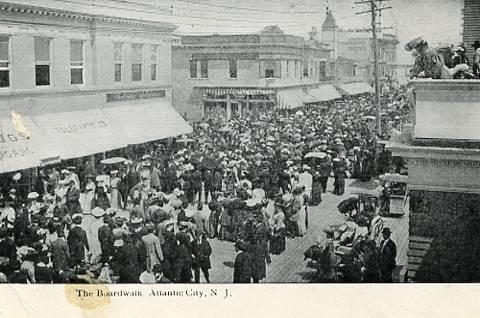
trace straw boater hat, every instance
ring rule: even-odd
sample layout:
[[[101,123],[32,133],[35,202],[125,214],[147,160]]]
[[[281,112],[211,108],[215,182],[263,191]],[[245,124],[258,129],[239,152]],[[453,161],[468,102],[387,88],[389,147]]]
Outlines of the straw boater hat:
[[[37,199],[39,196],[40,195],[36,192],[30,192],[27,197],[29,199]]]
[[[20,180],[22,176],[20,172],[19,172],[15,174],[14,174],[12,178],[15,182],[16,181]]]
[[[92,211],[93,212],[91,212],[94,217],[101,217],[105,215],[105,210],[103,210],[103,209],[99,207],[95,207]]]

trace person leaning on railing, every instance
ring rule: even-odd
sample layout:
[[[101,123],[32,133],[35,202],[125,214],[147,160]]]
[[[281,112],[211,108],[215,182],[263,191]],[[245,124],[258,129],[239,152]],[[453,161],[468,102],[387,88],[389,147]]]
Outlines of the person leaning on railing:
[[[449,69],[445,64],[445,58],[441,56],[437,50],[430,48],[427,42],[423,38],[419,37],[409,42],[405,45],[405,49],[410,52],[416,57],[414,66],[410,71],[410,78],[420,78],[443,79],[451,79],[458,73],[464,71],[468,71],[468,64],[459,64]]]

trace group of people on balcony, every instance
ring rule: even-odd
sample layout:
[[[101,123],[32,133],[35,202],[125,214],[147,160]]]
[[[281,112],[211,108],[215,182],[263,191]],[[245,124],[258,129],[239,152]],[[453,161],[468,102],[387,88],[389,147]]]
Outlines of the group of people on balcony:
[[[421,37],[417,37],[409,42],[405,46],[405,50],[410,51],[415,58],[415,65],[410,71],[410,78],[453,79],[476,79],[480,78],[480,41],[476,40],[472,46],[475,51],[472,66],[466,54],[466,48],[464,43],[454,46],[431,48],[426,40]]]

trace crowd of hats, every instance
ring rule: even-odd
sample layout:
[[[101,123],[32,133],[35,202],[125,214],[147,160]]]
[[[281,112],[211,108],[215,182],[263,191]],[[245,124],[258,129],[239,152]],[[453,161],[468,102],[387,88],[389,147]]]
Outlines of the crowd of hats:
[[[175,166],[177,173],[176,180],[171,180],[174,185],[169,195],[158,191],[151,192],[148,199],[150,204],[159,201],[169,202],[173,209],[181,210],[185,208],[185,196],[189,190],[183,189],[179,180],[196,171],[210,171],[220,172],[223,180],[223,186],[215,190],[222,192],[226,209],[236,209],[227,205],[239,200],[249,213],[237,221],[241,223],[252,217],[257,217],[259,208],[268,204],[267,198],[272,198],[279,193],[278,175],[286,172],[292,174],[297,170],[310,168],[303,160],[307,153],[317,151],[335,157],[343,156],[341,149],[347,151],[373,151],[375,136],[374,121],[376,108],[372,95],[362,95],[343,98],[326,104],[322,107],[312,107],[299,110],[278,110],[268,109],[258,110],[242,118],[236,117],[229,121],[219,118],[207,118],[202,122],[194,125],[194,132],[191,138],[184,138],[175,151],[167,161]],[[389,90],[382,98],[382,121],[384,135],[380,138],[387,139],[393,130],[400,130],[403,124],[411,120],[408,99],[405,88]],[[81,213],[73,213],[63,220],[52,218],[50,209],[55,205],[56,198],[48,193],[41,197],[38,192],[29,192],[23,204],[38,204],[39,217],[32,220],[35,238],[44,236],[49,221],[44,217],[49,214],[53,223],[66,225],[81,224],[84,217]],[[151,225],[144,220],[145,211],[130,209],[128,218],[124,218],[114,209],[104,209],[97,207],[91,210],[92,216],[98,218],[109,216],[118,224],[143,225],[147,231]],[[78,181],[71,172],[75,171],[75,167],[68,167],[60,171],[64,176],[60,183],[77,185]],[[142,155],[139,166],[148,169],[156,163],[155,158],[150,155]],[[119,157],[110,159],[108,164],[133,165],[132,160]],[[115,247],[122,247],[124,237],[119,233],[114,233]],[[99,184],[109,179],[108,175],[88,176]],[[3,201],[22,201],[16,197],[14,188]],[[178,223],[178,227],[184,229],[190,227],[192,222],[188,218]],[[109,170],[111,177],[119,173],[116,167]],[[144,174],[140,169],[140,180],[148,179],[148,174]],[[13,175],[12,180],[17,181],[23,177],[18,173]],[[283,195],[282,200],[287,201],[291,199]],[[241,243],[237,243],[238,248],[245,248]],[[258,188],[262,188],[263,193],[258,193]],[[87,184],[85,190],[92,190]],[[291,192],[300,191],[292,188]],[[15,208],[22,209],[21,204]]]

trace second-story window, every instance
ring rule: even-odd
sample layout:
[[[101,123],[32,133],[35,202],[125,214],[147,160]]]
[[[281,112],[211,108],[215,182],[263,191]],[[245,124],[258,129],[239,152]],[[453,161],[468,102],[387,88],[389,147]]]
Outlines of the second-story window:
[[[200,63],[200,74],[201,78],[208,78],[208,60],[201,60]]]
[[[143,46],[140,44],[132,44],[132,69],[131,80],[134,81],[141,81],[142,79],[142,72],[143,50]]]
[[[260,62],[260,77],[265,78],[280,78],[281,76],[281,61],[271,60],[265,60]]]
[[[10,85],[10,72],[9,49],[9,38],[0,36],[0,87],[9,87]]]
[[[51,69],[51,55],[50,46],[51,38],[35,37],[34,43],[35,59],[35,80],[36,86],[46,86],[50,85]]]
[[[197,78],[198,76],[197,68],[198,64],[198,61],[196,60],[190,60],[190,78]]]
[[[157,55],[158,50],[158,46],[156,45],[152,45],[151,48],[151,58],[150,56],[151,62],[150,66],[151,68],[151,79],[152,81],[156,81],[157,79],[157,69],[158,53]]]
[[[79,40],[70,40],[70,66],[71,84],[73,85],[84,84],[84,62],[83,45],[83,41]]]
[[[115,43],[114,46],[114,81],[116,82],[120,82],[122,81],[123,61],[123,43]]]
[[[303,64],[303,77],[308,78],[309,76],[309,63],[308,61],[304,61]]]
[[[236,79],[237,77],[237,60],[235,59],[230,59],[229,62],[229,75],[231,79]]]

